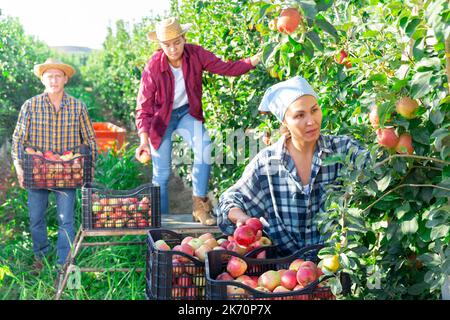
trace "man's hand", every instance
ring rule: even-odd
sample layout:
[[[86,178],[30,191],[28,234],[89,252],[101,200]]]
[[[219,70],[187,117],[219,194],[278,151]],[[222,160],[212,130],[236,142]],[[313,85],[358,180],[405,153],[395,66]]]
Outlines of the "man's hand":
[[[19,184],[21,188],[24,188],[24,172],[22,168],[18,163],[14,163],[17,176]]]

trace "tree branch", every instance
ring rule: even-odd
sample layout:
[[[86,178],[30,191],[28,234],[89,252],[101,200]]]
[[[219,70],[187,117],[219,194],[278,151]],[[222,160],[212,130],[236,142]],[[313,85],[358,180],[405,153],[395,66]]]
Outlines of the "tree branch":
[[[384,198],[391,193],[403,187],[428,187],[435,188],[443,190],[450,192],[450,188],[447,188],[430,184],[405,184],[397,186],[384,194],[379,198],[367,207],[360,213],[362,213],[366,212],[368,210],[373,207],[373,206]]]
[[[419,156],[415,155],[403,154],[394,154],[396,155],[392,155],[380,162],[376,164],[375,163],[374,169],[379,167],[394,158],[411,158],[421,160],[426,160],[433,161],[439,163],[445,164],[446,165],[450,165],[450,162],[435,158],[431,157]]]

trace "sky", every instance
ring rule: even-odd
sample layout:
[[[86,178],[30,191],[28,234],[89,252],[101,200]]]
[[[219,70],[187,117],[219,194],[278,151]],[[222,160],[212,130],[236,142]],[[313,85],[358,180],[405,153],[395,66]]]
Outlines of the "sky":
[[[161,14],[169,10],[170,0],[44,0],[0,0],[0,8],[3,15],[18,17],[27,34],[32,35],[45,42],[50,46],[79,46],[100,49],[107,33],[107,26],[114,26],[116,20],[122,19],[131,23],[140,21],[142,17]]]

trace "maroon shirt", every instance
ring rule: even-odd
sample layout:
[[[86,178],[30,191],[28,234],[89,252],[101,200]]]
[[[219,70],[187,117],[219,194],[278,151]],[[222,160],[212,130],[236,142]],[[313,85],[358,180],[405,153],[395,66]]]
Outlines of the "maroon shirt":
[[[175,88],[175,83],[174,76],[169,66],[167,57],[162,50],[158,50],[151,58],[147,64],[142,75],[139,91],[137,98],[136,117],[136,124],[139,134],[143,132],[147,132],[153,147],[157,150],[161,143],[162,138],[169,124],[173,107]],[[251,63],[249,58],[238,61],[225,62],[210,52],[200,46],[191,44],[185,44],[182,59],[182,68],[189,105],[189,112],[192,116],[200,121],[204,122],[202,106],[202,71],[206,70],[212,73],[229,76],[238,76],[243,74],[254,68]]]

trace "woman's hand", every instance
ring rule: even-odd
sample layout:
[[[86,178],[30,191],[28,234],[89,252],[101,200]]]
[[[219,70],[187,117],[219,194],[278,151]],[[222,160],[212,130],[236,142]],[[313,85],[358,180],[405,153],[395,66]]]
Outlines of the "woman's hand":
[[[150,156],[151,154],[150,147],[148,143],[142,143],[144,144],[140,144],[140,146],[136,149],[135,154],[136,159],[139,161],[141,161],[141,157],[142,153],[146,153]]]
[[[259,52],[250,58],[250,63],[251,61],[252,66],[255,66],[260,63],[262,55],[262,51],[260,52]]]
[[[229,210],[228,217],[233,223],[238,224],[245,224],[245,223],[249,218],[250,220],[250,216],[246,215],[240,208],[234,207],[236,208],[232,208]]]

